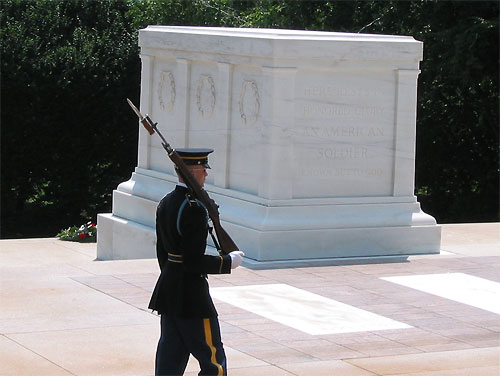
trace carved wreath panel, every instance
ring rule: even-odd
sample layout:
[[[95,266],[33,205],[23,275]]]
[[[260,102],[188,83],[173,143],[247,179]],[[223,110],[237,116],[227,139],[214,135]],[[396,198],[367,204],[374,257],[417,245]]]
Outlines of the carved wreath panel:
[[[197,107],[199,111],[203,117],[210,117],[212,114],[215,106],[216,96],[214,81],[212,77],[208,75],[201,75],[198,82],[196,93],[196,99]]]
[[[239,105],[239,110],[242,121],[247,125],[252,125],[256,123],[259,113],[260,109],[260,105],[258,89],[255,81],[251,81],[245,80],[243,83],[241,92],[238,103]]]
[[[170,72],[162,72],[161,75],[159,84],[158,89],[158,96],[160,107],[163,111],[170,112],[173,110],[175,102],[176,95],[175,86],[175,82],[173,74]]]

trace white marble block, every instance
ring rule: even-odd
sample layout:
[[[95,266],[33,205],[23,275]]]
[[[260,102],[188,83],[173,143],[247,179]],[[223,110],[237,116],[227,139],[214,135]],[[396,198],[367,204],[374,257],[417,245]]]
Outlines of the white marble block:
[[[414,194],[416,106],[417,82],[423,45],[411,37],[288,30],[150,26],[139,33],[142,63],[141,112],[150,116],[173,147],[208,147],[216,150],[211,156],[206,189],[219,204],[223,225],[247,256],[247,264],[271,263],[278,261],[330,260],[341,257],[384,256],[440,252],[440,228],[432,217],[422,212]],[[98,215],[98,259],[155,257],[154,240],[155,212],[157,202],[174,187],[176,179],[173,166],[156,135],[151,136],[141,127],[139,137],[138,164],[130,179],[118,186],[113,195],[113,214]]]

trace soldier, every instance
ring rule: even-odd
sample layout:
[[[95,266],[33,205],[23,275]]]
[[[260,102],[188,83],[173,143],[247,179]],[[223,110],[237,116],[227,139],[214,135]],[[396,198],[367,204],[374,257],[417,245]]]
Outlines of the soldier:
[[[240,251],[235,251],[223,256],[205,255],[206,242],[208,231],[208,214],[203,204],[190,196],[189,191],[178,171],[179,182],[175,189],[161,200],[157,208],[156,218],[157,256],[161,272],[150,301],[149,308],[158,312],[161,316],[161,334],[157,348],[155,370],[155,375],[183,375],[190,353],[198,360],[201,370],[199,375],[227,375],[226,359],[221,337],[217,313],[209,292],[207,274],[228,274],[241,264],[244,253]],[[214,150],[208,149],[176,149],[195,179],[203,187],[209,167],[208,156]]]

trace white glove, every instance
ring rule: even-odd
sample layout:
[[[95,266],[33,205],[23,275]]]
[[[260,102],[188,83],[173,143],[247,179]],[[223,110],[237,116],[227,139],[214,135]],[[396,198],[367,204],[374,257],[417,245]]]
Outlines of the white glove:
[[[234,269],[241,265],[243,258],[244,254],[245,256],[244,252],[240,251],[232,251],[234,252],[230,252],[229,255],[231,258],[231,269]]]

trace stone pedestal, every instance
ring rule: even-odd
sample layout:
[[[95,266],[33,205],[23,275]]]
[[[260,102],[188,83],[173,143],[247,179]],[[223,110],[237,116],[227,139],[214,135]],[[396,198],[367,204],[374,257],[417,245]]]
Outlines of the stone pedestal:
[[[278,260],[297,260],[332,259],[342,257],[383,256],[440,252],[440,228],[432,217],[422,212],[414,194],[416,99],[419,64],[422,58],[422,44],[411,37],[279,30],[151,26],[139,33],[142,61],[141,112],[150,114],[173,147],[209,147],[214,149],[206,189],[219,204],[223,225],[251,262],[259,264]],[[120,184],[113,194],[113,213],[98,215],[98,259],[155,257],[154,241],[155,210],[158,201],[173,188],[176,180],[173,166],[156,136],[151,136],[140,128],[138,165],[130,180]]]

